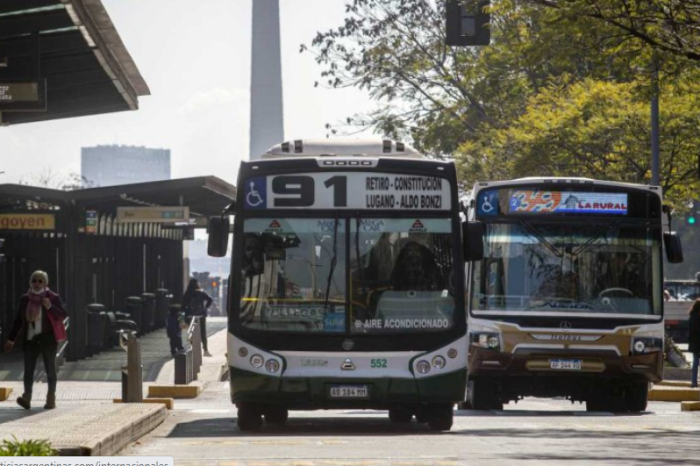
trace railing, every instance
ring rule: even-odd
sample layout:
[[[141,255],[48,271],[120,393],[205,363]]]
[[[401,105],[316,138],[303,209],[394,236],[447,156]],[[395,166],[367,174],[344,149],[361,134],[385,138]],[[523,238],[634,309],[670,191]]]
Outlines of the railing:
[[[62,365],[64,358],[63,356],[70,340],[67,339],[59,343],[56,355],[57,363],[58,366]],[[70,325],[70,318],[67,316],[63,322],[67,333]]]

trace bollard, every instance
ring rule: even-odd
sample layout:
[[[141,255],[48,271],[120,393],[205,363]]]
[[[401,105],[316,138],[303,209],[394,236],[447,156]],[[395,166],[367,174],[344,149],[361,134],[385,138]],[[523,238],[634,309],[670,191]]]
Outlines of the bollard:
[[[176,353],[174,358],[175,364],[175,379],[174,383],[177,385],[186,385],[192,382],[192,351],[189,347],[187,350]]]
[[[141,353],[140,342],[136,337],[136,333],[132,331],[120,331],[120,345],[127,353],[127,365],[122,367],[122,400],[126,403],[143,403],[143,377],[142,373],[143,367],[141,363]]]
[[[201,339],[201,333],[199,325],[199,317],[193,317],[188,330],[188,340],[192,348],[192,360],[193,380],[197,380],[197,375],[199,374],[203,360],[203,351]]]

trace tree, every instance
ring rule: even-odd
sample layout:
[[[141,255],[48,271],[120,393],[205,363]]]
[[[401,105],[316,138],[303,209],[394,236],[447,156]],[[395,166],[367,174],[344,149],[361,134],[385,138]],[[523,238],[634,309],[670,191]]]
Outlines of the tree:
[[[94,187],[94,183],[78,173],[71,173],[66,176],[61,175],[49,167],[24,178],[20,179],[19,184],[70,191]]]
[[[568,23],[574,22],[583,17],[593,18],[615,28],[631,40],[641,42],[661,51],[695,61],[700,61],[700,0],[524,0],[530,4],[539,5],[556,10],[559,19]]]
[[[639,93],[635,83],[618,83],[587,79],[572,83],[570,77],[562,77],[531,97],[524,113],[508,127],[491,131],[488,145],[466,141],[460,149],[460,166],[463,172],[483,172],[496,164],[506,174],[526,176],[532,174],[543,176],[579,176],[639,183],[649,183],[651,176],[651,162],[648,153],[650,145],[649,107],[644,95]],[[669,199],[676,201],[690,199],[700,186],[697,180],[697,158],[700,153],[700,141],[696,129],[700,123],[700,98],[695,90],[687,94],[672,88],[663,93],[661,138],[663,157],[661,169],[663,189]]]

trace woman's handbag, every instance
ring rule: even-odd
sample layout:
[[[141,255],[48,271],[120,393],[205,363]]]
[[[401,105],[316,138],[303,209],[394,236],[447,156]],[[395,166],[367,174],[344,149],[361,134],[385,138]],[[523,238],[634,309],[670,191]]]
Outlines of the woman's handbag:
[[[55,317],[49,310],[47,313],[48,319],[51,325],[57,344],[67,340],[67,335],[65,325],[62,319]]]

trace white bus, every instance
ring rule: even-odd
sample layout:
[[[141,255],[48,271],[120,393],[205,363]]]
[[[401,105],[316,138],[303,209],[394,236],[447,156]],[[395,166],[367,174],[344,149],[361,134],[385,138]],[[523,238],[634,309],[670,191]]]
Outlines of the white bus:
[[[671,262],[683,261],[678,237],[664,229],[661,188],[586,179],[534,178],[476,184],[471,197],[469,219],[485,225],[483,258],[468,265],[469,300],[468,331],[469,340],[467,405],[477,409],[502,409],[503,404],[526,396],[549,397],[566,397],[574,401],[585,401],[588,411],[639,412],[646,408],[648,383],[660,381],[663,373],[663,245]]]
[[[241,163],[236,205],[222,216],[210,220],[210,255],[223,255],[228,237],[228,215],[234,215],[234,239],[228,308],[229,321],[228,350],[232,402],[238,407],[237,425],[243,430],[258,430],[264,422],[280,425],[287,420],[289,410],[335,409],[339,408],[388,410],[392,423],[427,422],[434,431],[451,429],[454,403],[464,400],[466,385],[466,330],[464,272],[455,164],[426,159],[409,146],[394,141],[352,142],[297,140],[272,147],[261,160]]]

